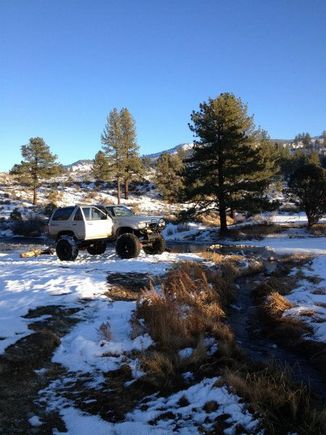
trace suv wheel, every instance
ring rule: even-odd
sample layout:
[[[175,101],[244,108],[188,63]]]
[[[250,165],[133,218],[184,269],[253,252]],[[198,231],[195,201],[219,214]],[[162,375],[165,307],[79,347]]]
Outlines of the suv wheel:
[[[165,248],[165,242],[164,238],[160,235],[156,237],[151,244],[143,247],[144,252],[147,254],[153,255],[157,254],[161,254],[164,252]]]
[[[59,239],[56,245],[56,251],[58,258],[62,261],[73,261],[77,258],[78,254],[78,247],[76,242],[73,237],[69,236],[63,236],[63,237]]]
[[[125,259],[137,257],[140,253],[141,245],[139,240],[134,234],[130,233],[125,233],[118,237],[116,244],[116,252],[120,257]]]
[[[104,253],[106,249],[107,246],[105,241],[99,241],[92,243],[92,245],[89,245],[87,248],[88,253],[92,255],[100,255]]]

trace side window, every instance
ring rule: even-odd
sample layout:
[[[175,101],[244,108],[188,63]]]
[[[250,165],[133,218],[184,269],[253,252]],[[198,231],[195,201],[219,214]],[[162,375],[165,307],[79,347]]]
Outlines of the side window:
[[[75,207],[67,207],[63,208],[59,208],[55,213],[52,219],[54,221],[61,221],[68,220]]]
[[[104,220],[106,219],[106,215],[100,210],[96,208],[92,208],[91,211],[92,209],[92,220]]]
[[[83,217],[80,209],[79,207],[75,214],[74,219],[74,221],[82,221],[83,219]]]
[[[88,221],[92,220],[91,217],[91,208],[89,207],[83,207],[83,212],[86,220]]]

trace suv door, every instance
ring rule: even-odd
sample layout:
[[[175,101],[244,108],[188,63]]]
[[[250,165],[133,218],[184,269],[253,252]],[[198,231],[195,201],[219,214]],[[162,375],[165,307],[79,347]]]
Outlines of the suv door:
[[[81,210],[80,207],[77,207],[73,216],[72,217],[72,225],[73,231],[76,236],[79,240],[84,240],[85,238],[86,233],[85,224],[84,218]]]
[[[109,217],[102,211],[98,208],[93,206],[83,206],[82,209],[85,221],[85,229],[86,233],[85,236],[85,240],[89,240],[107,238],[112,235],[112,231],[113,223],[111,218]]]

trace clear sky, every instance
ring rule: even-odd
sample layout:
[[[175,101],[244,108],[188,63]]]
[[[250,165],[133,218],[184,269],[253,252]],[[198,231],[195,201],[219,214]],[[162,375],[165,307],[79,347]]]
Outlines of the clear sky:
[[[51,0],[0,0],[0,170],[7,170],[20,160],[20,146],[28,142],[29,137],[42,136],[64,165],[83,158],[92,158],[101,147],[100,138],[107,114],[114,107],[127,107],[135,117],[141,153],[156,152],[192,140],[192,134],[187,127],[191,111],[198,108],[199,103],[222,92],[232,92],[248,104],[249,113],[254,114],[256,123],[267,130],[272,138],[291,138],[304,130],[315,136],[326,128],[326,0]]]

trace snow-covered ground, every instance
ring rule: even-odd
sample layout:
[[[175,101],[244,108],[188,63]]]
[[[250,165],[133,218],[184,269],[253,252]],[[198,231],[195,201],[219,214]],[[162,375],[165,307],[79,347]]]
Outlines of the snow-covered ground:
[[[142,253],[137,259],[121,260],[109,248],[103,256],[92,256],[82,253],[75,262],[60,262],[56,256],[44,256],[27,259],[20,258],[19,251],[7,251],[0,254],[0,354],[9,345],[31,333],[27,325],[33,321],[42,320],[42,317],[30,319],[22,317],[32,308],[50,305],[60,305],[64,307],[76,307],[81,310],[73,316],[81,319],[62,340],[54,354],[52,361],[63,365],[69,371],[69,380],[73,376],[77,379],[80,373],[91,374],[95,383],[101,383],[103,378],[102,374],[116,369],[123,363],[129,365],[135,379],[143,375],[136,358],[131,351],[143,351],[153,343],[149,334],[138,335],[135,339],[131,337],[131,319],[136,303],[132,301],[112,301],[104,294],[108,291],[107,276],[108,272],[138,272],[149,273],[153,276],[162,275],[177,262],[189,260],[202,262],[202,258],[192,254],[176,254],[166,253],[155,256],[148,256]],[[198,426],[210,429],[219,415],[228,414],[227,421],[229,428],[225,433],[234,433],[237,425],[241,423],[248,431],[256,429],[258,422],[236,395],[230,393],[226,387],[218,384],[217,379],[213,378],[190,384],[188,388],[169,397],[152,396],[147,402],[148,409],[136,408],[127,414],[124,423],[109,423],[96,416],[87,414],[76,408],[74,404],[57,393],[58,384],[65,384],[65,379],[54,381],[39,395],[42,399],[46,398],[48,410],[57,410],[66,424],[69,434],[109,433],[128,434],[132,432],[136,434],[152,433],[157,434],[168,434],[174,432],[182,434],[198,433]],[[42,423],[41,416],[35,415],[28,419],[32,427],[39,427]],[[205,409],[205,404],[209,401],[215,401],[217,405],[214,411]],[[175,416],[168,419],[158,417],[169,411]],[[181,405],[180,397],[185,397],[189,405]],[[106,326],[110,334],[105,334]]]
[[[159,256],[147,256],[143,253],[139,258],[128,260],[122,260],[118,258],[113,250],[107,250],[106,254],[99,256],[92,256],[85,254],[81,254],[76,262],[60,262],[56,256],[43,256],[35,258],[25,259],[20,258],[18,251],[11,251],[0,253],[0,338],[0,353],[4,350],[7,346],[30,332],[28,328],[29,319],[22,318],[29,310],[41,306],[57,304],[58,305],[86,308],[83,299],[91,298],[91,302],[86,317],[93,317],[95,322],[95,328],[105,319],[109,320],[113,305],[104,294],[108,289],[106,278],[109,272],[135,272],[149,273],[154,276],[163,274],[174,264],[179,261],[198,258],[190,254],[175,254],[165,253]],[[126,305],[126,311],[131,312],[131,305]]]
[[[314,338],[319,341],[326,343],[326,255],[321,255],[311,260],[310,264],[305,266],[302,270],[307,278],[300,281],[300,285],[295,289],[291,293],[287,298],[294,304],[294,307],[289,309],[284,312],[284,316],[297,317],[304,321],[311,326],[314,332]],[[315,281],[315,277],[320,278],[320,282]],[[314,278],[312,282],[309,280],[309,276]]]
[[[241,240],[241,246],[248,246],[265,247],[277,253],[291,253],[295,252],[300,253],[304,253],[314,255],[326,255],[326,237],[291,237],[287,234],[283,234],[282,236],[278,235],[275,235],[258,240]],[[237,245],[240,243],[238,242],[229,241],[226,243]]]
[[[228,415],[227,422],[229,427],[223,431],[226,435],[238,433],[236,428],[240,427],[248,433],[257,433],[259,422],[246,408],[240,401],[237,396],[229,392],[225,386],[218,386],[218,378],[207,378],[202,381],[172,395],[167,397],[154,397],[145,404],[149,407],[145,410],[137,409],[127,414],[124,422],[114,424],[103,421],[98,417],[84,414],[74,407],[66,407],[62,409],[61,414],[65,422],[70,435],[86,435],[93,433],[100,435],[112,434],[121,435],[133,434],[138,435],[150,434],[161,435],[168,435],[174,433],[184,435],[199,434],[204,430],[211,431],[214,423],[219,416]],[[210,402],[216,402],[216,409],[207,412],[204,405]],[[164,419],[158,417],[168,413],[169,417]],[[200,432],[198,426],[202,427]],[[181,399],[185,402],[183,405]]]

